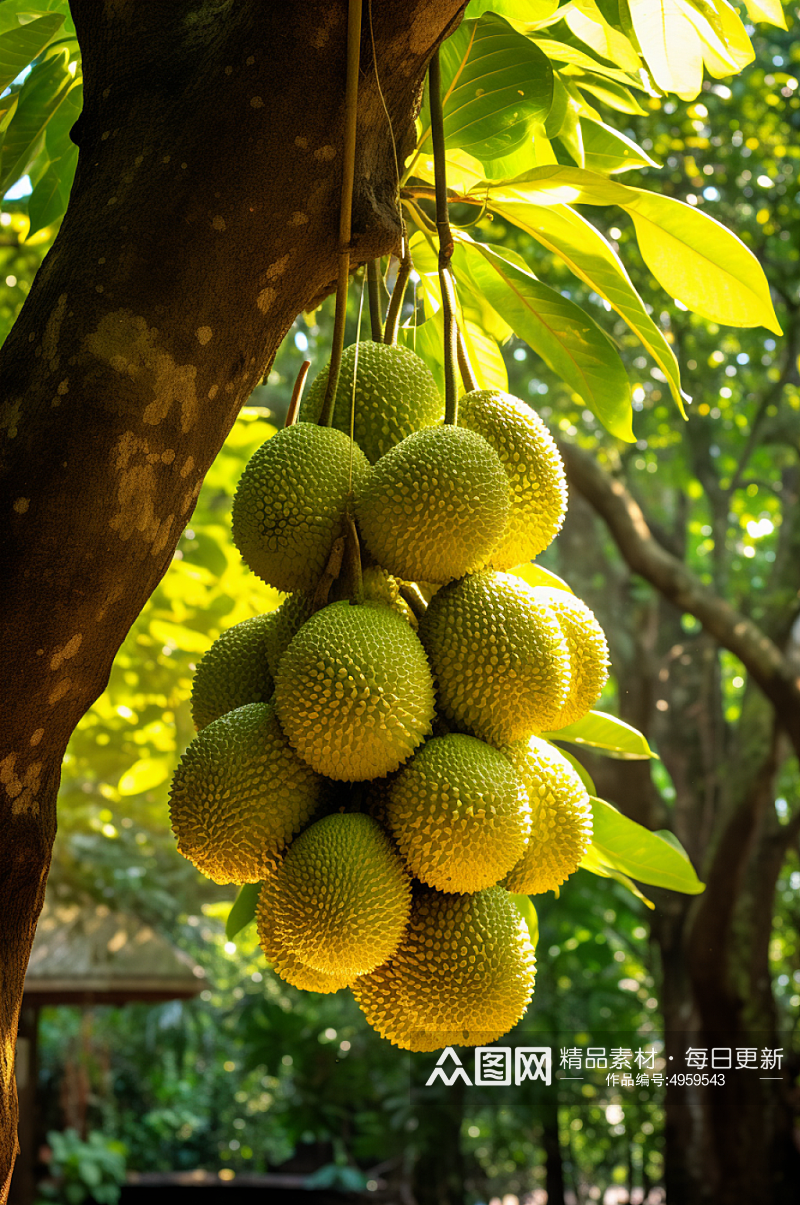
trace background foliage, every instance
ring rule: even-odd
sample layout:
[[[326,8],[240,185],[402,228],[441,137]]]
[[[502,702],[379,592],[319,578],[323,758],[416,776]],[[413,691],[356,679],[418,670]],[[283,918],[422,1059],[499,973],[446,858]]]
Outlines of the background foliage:
[[[760,26],[752,65],[736,28],[734,66],[719,60],[717,18],[732,22],[729,5],[683,5],[711,76],[701,88],[687,65],[648,46],[638,3],[472,0],[467,20],[443,50],[451,187],[469,202],[453,203],[461,323],[478,376],[528,399],[558,434],[591,450],[626,483],[665,542],[714,589],[759,623],[782,617],[790,638],[797,593],[786,585],[782,532],[797,498],[800,404],[798,377],[798,49],[780,29]],[[297,320],[265,382],[242,413],[205,484],[172,566],[117,657],[108,689],[78,728],[64,765],[59,834],[50,889],[58,897],[99,899],[159,927],[204,965],[212,986],[194,1003],[45,1013],[42,1072],[50,1105],[47,1127],[68,1124],[55,1091],[71,1060],[87,1067],[92,1089],[88,1122],[126,1143],[131,1167],[265,1169],[293,1159],[348,1187],[405,1171],[437,1131],[411,1100],[408,1062],[369,1031],[349,996],[317,997],[288,988],[263,963],[250,928],[226,944],[223,929],[233,889],[212,886],[177,856],[167,822],[167,785],[174,766],[193,733],[187,701],[194,664],[221,631],[281,599],[245,570],[229,539],[230,500],[244,462],[281,421],[301,359],[323,366],[330,338],[331,306]],[[80,108],[80,62],[65,3],[0,3],[0,64],[5,68],[0,231],[0,335],[7,333],[63,214],[76,159],[67,134]],[[662,966],[649,937],[649,911],[619,884],[580,871],[559,897],[538,899],[541,975],[528,1026],[597,1039],[605,1031],[660,1039]],[[662,1101],[657,1093],[587,1092],[580,1098],[563,1089],[556,1123],[568,1182],[578,1192],[615,1183],[650,1185],[661,1178]],[[592,604],[611,637],[614,674],[602,707],[630,716],[629,670],[657,601],[649,585],[625,575],[610,538],[574,501],[575,523],[542,559]],[[474,1094],[460,1127],[467,1183],[474,1200],[542,1184],[548,1121],[542,1100]],[[441,339],[430,225],[427,116],[422,109],[420,150],[404,181],[416,273],[401,336],[437,365]],[[800,1005],[797,849],[791,849],[780,874],[770,949],[775,999],[788,1045],[796,1044]],[[656,641],[645,669],[650,741],[658,752],[680,742],[686,711],[670,650]],[[684,235],[704,212],[733,229],[767,271],[785,338],[781,339],[751,261],[732,285],[729,236],[701,237],[710,267],[698,270],[697,242],[679,255],[667,235],[676,212]],[[712,651],[727,749],[743,739],[756,689],[731,653]],[[775,787],[775,822],[788,826],[797,812],[797,767],[786,753]],[[670,828],[677,791],[666,760],[651,763],[651,784]],[[480,91],[497,46],[513,91],[506,99],[486,91],[465,106],[458,100]],[[579,208],[535,205],[554,181]],[[780,19],[778,4],[746,4],[745,19]],[[704,643],[695,619],[679,619],[687,649]],[[636,188],[652,189],[650,236]],[[489,182],[534,173],[511,192]],[[582,356],[587,336],[596,342],[591,365]],[[554,342],[545,329],[555,314],[561,336]],[[637,39],[650,65],[643,77]]]

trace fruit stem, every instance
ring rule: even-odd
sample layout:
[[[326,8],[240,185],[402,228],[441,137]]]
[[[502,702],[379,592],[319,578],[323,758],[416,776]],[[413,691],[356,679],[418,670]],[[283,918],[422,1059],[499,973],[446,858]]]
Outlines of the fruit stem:
[[[420,619],[424,614],[427,608],[427,602],[416,584],[412,582],[404,582],[399,588],[399,592],[401,596],[408,605],[417,619]]]
[[[367,278],[372,340],[376,342],[383,342],[383,321],[381,311],[381,304],[379,292],[379,272],[377,260],[369,260],[367,267]]]
[[[457,351],[455,290],[450,267],[454,246],[449,220],[446,171],[443,109],[441,91],[441,74],[438,48],[431,60],[429,68],[429,100],[433,149],[436,211],[436,222],[439,238],[439,254],[438,263],[442,302],[444,333],[445,422],[456,426],[458,419],[458,398],[456,372]]]
[[[396,279],[388,307],[384,332],[384,343],[392,345],[396,345],[404,295],[412,268],[412,263],[408,247],[408,241],[404,231],[402,241],[402,252],[399,262]]]
[[[308,372],[311,365],[311,360],[304,360],[301,366],[296,379],[286,416],[285,427],[293,426],[297,421],[304,387]]]
[[[465,392],[469,393],[478,389],[479,385],[470,361],[463,332],[460,327],[457,330],[457,340],[458,360],[460,372]]]
[[[332,349],[327,385],[319,422],[321,426],[331,426],[344,341],[350,256],[352,205],[354,180],[357,122],[358,82],[360,53],[362,0],[349,0],[348,13],[345,107],[345,120],[342,181],[339,230],[339,263]]]
[[[341,569],[345,546],[345,538],[337,537],[332,546],[327,565],[320,578],[315,590],[312,602],[312,613],[323,608],[327,605],[329,593],[334,582],[338,577]]]
[[[357,605],[362,604],[364,600],[360,546],[355,521],[352,514],[353,496],[351,495],[348,501],[348,509],[346,517],[346,543],[345,552],[349,592],[352,602]]]

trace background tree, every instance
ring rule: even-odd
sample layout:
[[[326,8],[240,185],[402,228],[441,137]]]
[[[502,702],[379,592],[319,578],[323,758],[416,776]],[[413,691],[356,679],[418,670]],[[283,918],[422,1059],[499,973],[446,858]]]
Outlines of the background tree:
[[[73,724],[102,687],[116,647],[168,563],[207,468],[241,404],[262,374],[295,313],[311,307],[333,282],[341,112],[332,118],[312,96],[329,97],[342,85],[344,11],[307,8],[287,27],[261,5],[150,6],[142,13],[76,0],[73,6],[87,77],[86,105],[72,136],[83,152],[60,236],[3,351],[5,422],[13,616],[10,696],[17,703],[2,762],[9,821],[3,875],[14,905],[3,919],[4,1085],[11,1119],[11,1058],[15,1013],[52,840],[58,764]],[[699,85],[697,54],[690,79],[672,44],[657,46],[639,5],[577,5],[566,14],[546,3],[492,6],[516,18],[523,7],[526,80],[536,84],[525,102],[522,140],[483,145],[479,174],[461,154],[455,166],[492,180],[571,157],[578,165],[615,171],[643,160],[599,118],[586,93],[629,113],[641,48],[657,85],[687,93]],[[376,77],[381,80],[400,162],[409,148],[415,100],[431,50],[459,14],[457,4],[375,13],[374,46],[364,44],[354,262],[397,246],[394,157]],[[31,166],[33,217],[74,166],[67,141],[78,85],[72,30],[62,40],[28,20],[11,48],[12,80],[32,57],[36,64],[6,110],[4,172]],[[569,338],[557,348],[543,343],[526,299],[555,297],[525,280],[524,334],[585,395],[587,365],[575,362],[581,321],[604,367],[586,399],[612,427],[625,434],[626,388],[613,351],[584,319],[559,302]],[[519,265],[497,265],[463,238],[465,298],[477,299],[479,318],[461,313],[468,346],[499,366],[490,340],[515,325],[504,311]],[[679,28],[717,75],[741,66],[750,53],[728,8],[707,6],[715,11]],[[452,76],[479,82],[481,41],[498,29],[506,40],[515,29],[489,18],[452,45]],[[600,204],[620,199],[641,223],[643,199],[566,170],[574,199]],[[626,295],[640,333],[677,391],[677,376],[664,338]],[[769,301],[749,266],[740,320],[769,320]],[[487,201],[528,210],[545,200],[541,177],[509,199],[489,188]],[[425,162],[420,160],[406,195],[425,237]],[[508,112],[485,101],[480,115],[508,124]],[[775,5],[759,4],[758,14],[781,20]],[[164,204],[152,207],[153,186],[162,185]],[[461,128],[450,125],[450,142],[462,146]],[[263,84],[266,61],[272,68],[269,91]],[[563,19],[556,39],[546,32]],[[6,15],[22,8],[7,0]]]

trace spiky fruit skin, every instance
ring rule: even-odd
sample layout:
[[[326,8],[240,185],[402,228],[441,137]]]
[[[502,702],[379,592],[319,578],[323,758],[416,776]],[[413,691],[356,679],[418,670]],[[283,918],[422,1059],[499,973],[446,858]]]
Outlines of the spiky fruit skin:
[[[269,651],[275,627],[275,612],[246,619],[224,632],[211,646],[201,659],[193,680],[191,700],[192,717],[196,730],[200,730],[219,717],[246,704],[267,701],[273,692],[273,677],[269,667]]]
[[[313,612],[313,595],[305,593],[297,592],[289,595],[273,613],[274,619],[271,635],[267,648],[267,656],[271,675],[274,679],[282,656],[291,641],[302,626],[310,617]]]
[[[608,678],[609,652],[604,633],[590,608],[580,599],[565,591],[541,587],[533,587],[536,597],[552,609],[568,644],[571,668],[570,686],[566,701],[549,731],[554,731],[576,722],[587,714],[600,696]]]
[[[578,867],[592,840],[592,813],[589,797],[577,772],[559,752],[545,741],[534,736],[527,740],[501,746],[500,751],[508,759],[526,788],[531,805],[532,821],[530,840],[521,859],[508,875],[504,884],[510,892],[537,894],[558,888]]]
[[[486,572],[468,576],[443,588],[433,598],[420,622],[419,634],[434,670],[440,711],[455,725],[492,744],[511,741],[548,729],[560,713],[566,699],[570,677],[569,653],[565,638],[551,609],[536,599],[532,589],[514,575]]]
[[[283,730],[300,756],[320,773],[342,781],[361,781],[382,776],[398,768],[430,732],[434,709],[434,693],[430,668],[418,638],[403,618],[387,607],[337,602],[314,614],[295,636],[283,656],[276,678],[276,702]]]
[[[331,994],[352,983],[352,977],[325,973],[306,966],[276,935],[274,919],[276,905],[275,894],[275,878],[272,874],[264,883],[259,893],[256,911],[256,919],[259,942],[263,953],[277,975],[286,982],[298,989],[326,994]]]
[[[389,965],[355,982],[352,993],[377,1031],[405,1049],[434,1049],[451,1044],[470,1045],[489,1044],[507,1032],[523,1014],[533,994],[536,958],[525,924],[506,891],[498,885],[472,895],[447,894],[424,888],[416,895],[406,935]]]
[[[506,528],[498,545],[490,555],[493,568],[504,570],[532,559],[549,545],[562,526],[567,504],[566,478],[562,460],[550,432],[537,414],[518,398],[500,390],[477,390],[466,394],[459,402],[459,424],[481,435],[496,451],[508,476],[510,487],[510,502]]]
[[[258,882],[274,869],[276,858],[292,838],[308,822],[322,800],[326,783],[291,748],[279,725],[274,703],[252,703],[222,716],[203,729],[188,747],[174,775],[170,795],[170,816],[180,852],[217,884]]]
[[[506,526],[509,492],[508,481],[498,455],[483,438],[468,430],[450,425],[416,432],[392,449],[373,466],[360,492],[357,507],[359,526],[370,554],[391,573],[410,581],[447,582],[485,564]]]
[[[286,592],[313,590],[326,565],[335,539],[343,534],[349,489],[351,458],[353,491],[357,494],[370,466],[363,453],[343,432],[299,422],[276,433],[254,453],[241,478],[233,501],[232,524],[234,542],[248,566],[267,583]]]
[[[405,861],[415,878],[443,892],[476,892],[498,883],[522,856],[531,829],[527,795],[508,762],[496,749],[470,736],[455,734],[431,739],[420,748],[398,774],[391,787],[387,821]]]
[[[409,918],[411,903],[411,886],[408,874],[378,823],[364,814],[335,814],[319,820],[293,841],[275,877],[273,922],[278,941],[306,965],[327,974],[349,977],[367,973],[391,958],[400,943]]]
[[[428,1031],[414,1022],[408,1011],[407,997],[403,990],[403,980],[391,963],[387,963],[370,974],[358,978],[352,985],[352,992],[369,1025],[385,1038],[402,1049],[417,1052],[430,1052],[446,1046],[463,1044],[463,1034],[459,1032]],[[488,1044],[494,1039],[492,1035],[475,1032],[471,1035],[475,1044]]]
[[[444,417],[444,404],[432,374],[423,360],[405,348],[368,341],[359,342],[355,399],[354,439],[372,464],[415,430],[440,424]],[[334,405],[333,426],[349,435],[356,345],[350,345],[343,352]],[[301,406],[300,417],[310,422],[319,422],[328,378],[327,366],[309,386]]]

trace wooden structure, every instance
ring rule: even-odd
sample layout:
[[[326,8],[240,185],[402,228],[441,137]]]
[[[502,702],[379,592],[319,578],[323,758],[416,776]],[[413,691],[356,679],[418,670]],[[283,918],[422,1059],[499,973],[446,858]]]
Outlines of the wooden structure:
[[[35,1197],[37,1050],[38,1017],[41,1007],[68,1004],[82,1006],[109,1004],[117,1005],[134,1001],[157,1002],[194,997],[206,987],[205,973],[192,959],[136,917],[111,911],[108,907],[97,903],[65,904],[46,901],[38,926],[25,982],[16,1053],[16,1076],[20,1107],[19,1136],[21,1149],[12,1178],[9,1205],[31,1205]]]

